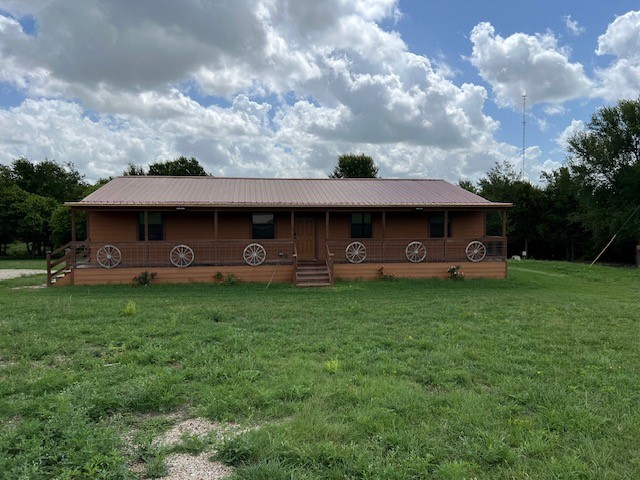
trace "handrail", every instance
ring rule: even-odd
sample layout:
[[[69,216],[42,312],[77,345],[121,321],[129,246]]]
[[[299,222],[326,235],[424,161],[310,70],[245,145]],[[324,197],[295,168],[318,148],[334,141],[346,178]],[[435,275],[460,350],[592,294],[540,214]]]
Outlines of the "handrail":
[[[296,271],[297,273],[298,263],[298,257],[296,245],[295,241],[293,241],[293,251],[292,256],[293,260],[294,274],[294,276]]]
[[[326,263],[327,269],[329,276],[330,283],[333,287],[334,284],[333,275],[333,256],[334,254],[330,251],[328,243],[325,242],[326,250]]]

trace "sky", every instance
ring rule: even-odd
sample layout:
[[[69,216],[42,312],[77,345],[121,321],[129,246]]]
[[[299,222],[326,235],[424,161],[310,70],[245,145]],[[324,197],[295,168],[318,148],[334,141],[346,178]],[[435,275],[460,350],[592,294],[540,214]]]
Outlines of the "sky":
[[[523,112],[525,121],[524,176],[532,182],[566,162],[566,138],[583,129],[597,109],[624,99],[637,99],[640,94],[640,2],[580,0],[406,0],[0,0],[0,165],[24,156],[35,162],[46,158],[70,163],[90,181],[121,174],[128,164],[146,165],[182,156],[196,157],[208,172],[217,176],[264,177],[327,177],[343,153],[370,154],[385,178],[433,178],[478,180],[496,163],[511,162],[519,173],[523,168]]]

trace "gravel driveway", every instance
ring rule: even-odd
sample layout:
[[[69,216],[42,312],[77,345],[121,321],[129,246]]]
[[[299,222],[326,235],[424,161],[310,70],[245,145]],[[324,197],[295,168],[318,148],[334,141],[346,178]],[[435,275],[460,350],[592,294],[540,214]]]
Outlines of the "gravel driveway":
[[[47,272],[46,270],[28,269],[0,269],[0,281],[19,277],[24,276],[34,275],[41,274],[46,274]]]

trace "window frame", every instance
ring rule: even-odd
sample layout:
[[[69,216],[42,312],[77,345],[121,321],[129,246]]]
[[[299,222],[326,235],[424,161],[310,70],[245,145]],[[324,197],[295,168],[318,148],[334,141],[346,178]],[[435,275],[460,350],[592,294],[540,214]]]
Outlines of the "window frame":
[[[147,211],[148,233],[148,241],[165,241],[165,220],[163,212]],[[145,211],[141,212],[138,212],[138,241],[145,241]],[[159,218],[159,222],[152,223],[152,218]]]
[[[255,240],[270,240],[276,238],[275,217],[275,213],[265,212],[256,212],[252,213],[251,220],[251,238]],[[256,216],[270,216],[271,218],[270,222],[256,222]],[[260,233],[260,230],[262,230],[267,233]]]
[[[350,215],[350,238],[355,239],[362,239],[373,238],[373,214],[370,212],[352,212]],[[354,216],[361,215],[361,221],[354,221]],[[354,232],[354,228],[359,229]]]

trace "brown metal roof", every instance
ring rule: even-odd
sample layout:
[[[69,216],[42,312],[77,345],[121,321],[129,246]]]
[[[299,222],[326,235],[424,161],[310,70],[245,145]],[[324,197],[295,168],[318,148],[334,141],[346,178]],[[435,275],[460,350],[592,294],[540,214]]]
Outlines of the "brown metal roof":
[[[409,179],[294,179],[144,176],[124,176],[115,178],[79,202],[71,202],[66,205],[78,207],[164,207],[192,206],[205,207],[414,207],[455,206],[492,208],[511,206],[505,203],[494,203],[443,180]]]

